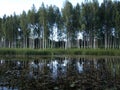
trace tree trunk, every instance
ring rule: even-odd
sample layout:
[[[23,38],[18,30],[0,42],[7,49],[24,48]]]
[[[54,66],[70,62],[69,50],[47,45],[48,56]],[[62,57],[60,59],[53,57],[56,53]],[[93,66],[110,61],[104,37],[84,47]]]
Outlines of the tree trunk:
[[[44,41],[45,43],[44,34],[44,30],[43,33],[43,39],[42,37],[43,45],[42,46],[44,50]]]
[[[109,50],[110,46],[110,41],[108,40],[110,40],[108,35],[107,40],[107,47]]]
[[[33,50],[35,47],[35,40],[34,42],[35,39],[33,37]]]
[[[80,48],[79,39],[77,39],[77,47]]]
[[[45,37],[44,42],[44,49],[48,48],[47,47],[47,39]]]
[[[107,33],[105,33],[105,38],[104,36],[105,42],[105,49],[107,49]]]
[[[11,48],[11,42],[9,40],[9,48]]]
[[[41,44],[42,42],[40,36],[39,38],[39,48],[42,48]]]
[[[96,39],[94,35],[94,43],[93,47],[95,50],[96,46]]]
[[[65,41],[65,49],[67,49],[67,41]]]
[[[86,36],[84,36],[83,43],[84,43],[83,47],[86,48]]]
[[[0,38],[0,49],[2,46],[2,42]]]
[[[6,48],[6,39],[4,39],[3,43],[3,47]]]
[[[24,37],[23,42],[23,48],[27,47],[26,46],[26,37]]]
[[[15,37],[14,42],[14,46],[16,49],[17,45],[17,42]]]
[[[27,44],[28,46],[27,41],[28,40],[26,36],[25,41],[25,48],[27,48]]]
[[[120,48],[120,39],[118,37],[118,44],[117,45],[119,50]]]

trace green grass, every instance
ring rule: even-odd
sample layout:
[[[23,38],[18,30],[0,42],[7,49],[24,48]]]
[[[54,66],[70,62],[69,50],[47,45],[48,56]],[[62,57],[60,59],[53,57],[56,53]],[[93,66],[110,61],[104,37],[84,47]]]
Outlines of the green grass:
[[[8,48],[0,48],[0,55],[52,55],[50,50],[43,50],[37,49],[39,50],[35,49],[22,49]]]
[[[116,49],[106,49],[108,50],[102,49],[76,49],[78,48],[70,49],[65,49],[67,50],[63,49],[43,49],[45,50],[41,49],[29,49],[25,48],[21,49],[17,48],[0,48],[0,55],[94,55],[99,56],[103,55],[112,56],[119,56],[120,54],[120,50]]]

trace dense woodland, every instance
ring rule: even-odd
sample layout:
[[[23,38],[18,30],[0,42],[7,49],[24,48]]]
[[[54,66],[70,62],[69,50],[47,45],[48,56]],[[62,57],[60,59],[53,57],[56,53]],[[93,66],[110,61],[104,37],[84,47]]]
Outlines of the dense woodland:
[[[31,9],[27,12],[23,11],[22,14],[18,15],[14,14],[9,16],[5,15],[1,18],[0,19],[0,47],[9,48],[40,48],[44,49],[49,48],[106,48],[104,49],[111,48],[115,48],[119,49],[120,47],[120,1],[116,0],[112,1],[113,0],[103,0],[103,3],[99,4],[98,0],[94,0],[90,1],[88,0],[84,0],[86,1],[80,4],[76,4],[76,6],[73,6],[71,2],[67,1],[66,1],[61,9],[54,5],[48,6],[43,4],[39,7],[38,11],[35,6],[34,4]],[[82,36],[82,38],[78,38],[80,33]],[[55,40],[56,35],[57,36],[57,40]]]

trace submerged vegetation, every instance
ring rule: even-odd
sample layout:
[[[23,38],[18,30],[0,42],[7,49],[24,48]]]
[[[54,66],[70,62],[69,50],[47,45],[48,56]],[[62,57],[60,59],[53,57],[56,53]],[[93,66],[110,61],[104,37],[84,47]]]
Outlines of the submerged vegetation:
[[[20,49],[16,48],[18,49],[12,48],[0,48],[0,55],[17,55],[15,56],[20,55],[38,55],[42,56],[47,55],[91,55],[100,56],[104,55],[111,56],[119,56],[120,55],[120,51],[116,49],[105,49],[107,50],[103,49],[76,49],[78,48],[72,49],[43,49],[45,50],[41,49],[25,49],[21,48],[23,49],[18,48]]]

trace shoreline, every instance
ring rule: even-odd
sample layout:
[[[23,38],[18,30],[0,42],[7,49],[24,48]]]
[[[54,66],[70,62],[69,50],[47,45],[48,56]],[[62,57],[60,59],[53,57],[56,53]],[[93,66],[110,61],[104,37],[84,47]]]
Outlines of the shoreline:
[[[100,56],[120,56],[120,50],[118,49],[105,49],[107,50],[103,49],[76,49],[78,48],[70,49],[58,49],[60,48],[56,49],[43,49],[45,50],[41,49],[36,49],[22,48],[0,48],[0,55],[3,56],[1,55],[8,56],[12,56],[10,55],[17,56],[27,56],[31,55],[36,56],[57,56],[68,55],[72,55],[76,56],[81,55],[81,56],[85,55]]]

